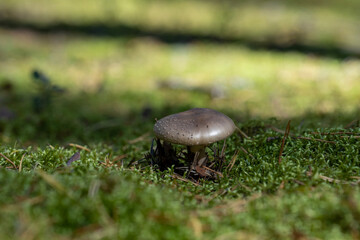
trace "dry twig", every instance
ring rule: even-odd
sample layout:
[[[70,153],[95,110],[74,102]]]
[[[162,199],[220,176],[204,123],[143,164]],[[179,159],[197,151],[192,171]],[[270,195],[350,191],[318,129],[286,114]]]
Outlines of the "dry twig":
[[[218,172],[208,167],[204,166],[201,167],[203,168],[211,172],[212,172],[221,177],[223,177],[223,174],[220,172]]]
[[[311,132],[311,134],[320,135],[344,135],[342,134],[347,135],[358,135],[357,133],[351,132],[335,132],[327,133],[315,132]]]
[[[91,151],[90,149],[80,145],[79,144],[69,143],[68,145],[79,149],[84,150],[88,152],[92,152]]]
[[[351,128],[356,125],[359,126],[359,119],[356,119],[352,121],[344,127],[346,128],[344,129],[348,129]]]
[[[1,152],[0,155],[1,156],[4,158],[6,158],[4,159],[11,163],[14,168],[17,169],[16,165],[13,163],[15,162],[13,162],[3,154]]]
[[[19,165],[19,172],[23,171],[22,170],[22,163],[24,158],[26,154],[27,153],[23,154]]]
[[[232,169],[234,165],[236,160],[239,153],[239,150],[236,150],[234,156],[233,155],[232,159],[226,169],[228,170],[226,171],[231,171],[231,169]]]
[[[252,158],[255,159],[255,157],[251,154],[243,147],[241,146],[240,148],[244,153],[248,155]]]
[[[194,184],[196,186],[202,186],[198,183],[185,178],[181,177],[179,174],[175,173],[172,175],[171,175],[172,177],[180,180],[186,182]]]
[[[360,182],[360,177],[350,177],[353,178],[357,179],[357,181],[352,182],[340,180],[325,176],[321,175],[319,175],[320,178],[324,180],[332,183],[343,184],[349,184],[354,186],[359,184]]]
[[[243,137],[249,139],[249,135],[248,137],[240,128],[236,128],[239,134]]]
[[[335,141],[331,141],[320,139],[315,139],[307,137],[296,137],[297,139],[301,139],[310,140],[322,142],[331,143],[335,144],[336,142]]]

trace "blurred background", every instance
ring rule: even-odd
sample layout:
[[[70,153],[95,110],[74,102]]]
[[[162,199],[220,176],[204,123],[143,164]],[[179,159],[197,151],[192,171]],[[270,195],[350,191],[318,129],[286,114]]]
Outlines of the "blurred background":
[[[360,95],[360,1],[354,0],[280,0],[276,1],[194,0],[31,0],[2,0],[0,6],[0,141],[9,144],[18,141],[30,146],[41,142],[63,142],[72,140],[86,143],[100,141],[111,141],[141,135],[150,131],[156,118],[193,107],[208,107],[223,111],[231,116],[240,125],[251,119],[264,119],[275,118],[281,120],[293,119],[304,126],[344,126],[358,119]]]

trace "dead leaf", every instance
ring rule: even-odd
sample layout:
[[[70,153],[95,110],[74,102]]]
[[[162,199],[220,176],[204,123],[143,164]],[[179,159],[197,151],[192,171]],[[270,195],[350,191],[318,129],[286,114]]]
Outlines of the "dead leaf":
[[[67,166],[70,166],[72,162],[76,161],[80,159],[80,154],[81,153],[77,152],[75,154],[70,157],[70,158],[67,162]]]

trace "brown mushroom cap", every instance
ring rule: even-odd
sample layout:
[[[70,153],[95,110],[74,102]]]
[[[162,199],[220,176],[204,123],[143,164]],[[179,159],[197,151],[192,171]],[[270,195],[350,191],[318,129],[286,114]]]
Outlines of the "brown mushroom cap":
[[[167,116],[157,121],[154,127],[154,133],[158,138],[169,142],[188,146],[207,145],[226,138],[229,136],[235,131],[236,127],[232,119],[222,113],[211,109],[203,108],[195,108],[190,110]]]

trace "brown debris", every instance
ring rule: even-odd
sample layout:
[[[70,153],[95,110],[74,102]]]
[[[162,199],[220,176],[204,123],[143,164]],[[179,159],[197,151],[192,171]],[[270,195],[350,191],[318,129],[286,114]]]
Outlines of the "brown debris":
[[[181,179],[178,177],[186,175],[186,179],[190,180],[191,182],[195,182],[202,178],[212,179],[214,180],[223,177],[223,175],[220,171],[224,169],[223,167],[225,159],[225,150],[226,146],[225,144],[219,148],[220,146],[212,148],[214,155],[212,156],[208,156],[202,161],[198,163],[193,161],[196,157],[195,153],[191,152],[187,146],[187,151],[183,148],[181,148],[165,141],[161,141],[160,139],[154,139],[152,146],[150,150],[145,156],[144,160],[151,164],[156,166],[162,171],[173,168],[175,173],[178,174],[175,178]],[[231,169],[235,162],[238,152],[237,150],[236,152],[227,168]],[[142,162],[140,160],[138,163]]]

